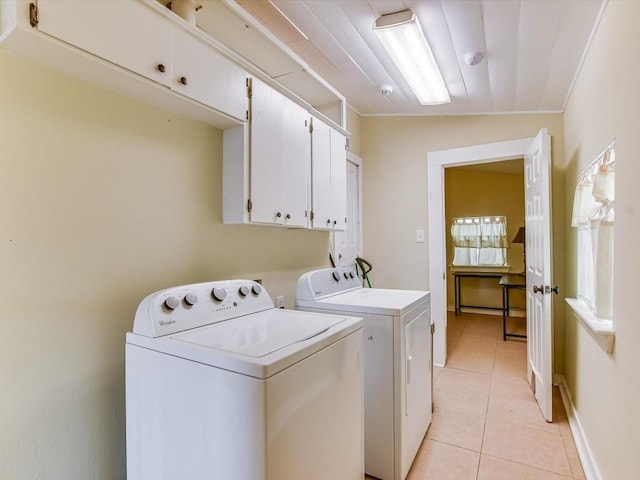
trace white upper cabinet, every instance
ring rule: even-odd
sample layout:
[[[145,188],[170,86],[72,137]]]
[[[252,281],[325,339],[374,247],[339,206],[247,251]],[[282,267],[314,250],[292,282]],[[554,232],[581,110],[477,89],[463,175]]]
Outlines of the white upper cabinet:
[[[310,115],[305,109],[290,101],[285,104],[283,127],[283,142],[284,146],[282,172],[286,182],[283,186],[283,203],[286,207],[286,214],[292,217],[285,223],[292,225],[303,227],[308,225],[308,180],[311,156]]]
[[[239,125],[246,121],[247,101],[244,84],[245,70],[221,52],[214,42],[203,33],[180,19],[159,2],[144,0],[115,1],[111,0],[39,0],[31,4],[24,1],[2,0],[0,4],[0,46],[69,74],[180,114],[186,115],[221,128],[227,128]]]
[[[173,34],[172,81],[171,88],[181,94],[240,119],[246,118],[247,102],[245,86],[246,73],[238,66],[203,42],[186,31],[175,28]]]
[[[341,230],[345,229],[346,215],[346,136],[314,117],[313,122],[312,149],[311,201],[312,219],[311,226],[316,229]]]
[[[164,85],[170,86],[171,80],[172,42],[173,28],[166,18],[137,1],[124,1],[116,2],[101,0],[82,1],[72,0],[37,0],[39,22],[36,27],[39,31],[62,41]]]
[[[307,187],[311,154],[310,117],[306,110],[259,80],[253,78],[251,82],[249,125],[224,131],[223,168],[224,181],[223,218],[224,223],[252,223],[278,225],[293,227],[307,227],[308,203]]]

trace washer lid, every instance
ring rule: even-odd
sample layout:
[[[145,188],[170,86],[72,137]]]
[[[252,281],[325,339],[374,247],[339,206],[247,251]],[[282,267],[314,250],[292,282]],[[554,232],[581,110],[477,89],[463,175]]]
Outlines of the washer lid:
[[[158,337],[150,337],[130,332],[126,336],[127,345],[136,346],[188,360],[261,379],[266,379],[318,352],[326,348],[350,334],[361,334],[363,319],[340,315],[331,315],[293,310],[271,309],[251,314],[177,333]]]
[[[260,358],[296,343],[310,339],[326,331],[333,326],[345,321],[345,317],[320,316],[301,319],[298,313],[291,311],[279,311],[273,309],[232,320],[212,325],[207,328],[182,333],[172,336],[175,340],[209,348],[213,348],[255,358]]]

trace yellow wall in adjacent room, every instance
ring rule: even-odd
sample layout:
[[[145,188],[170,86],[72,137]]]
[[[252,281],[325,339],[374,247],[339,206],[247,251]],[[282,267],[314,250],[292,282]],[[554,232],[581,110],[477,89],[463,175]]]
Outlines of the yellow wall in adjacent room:
[[[450,265],[453,259],[453,249],[450,232],[453,218],[481,216],[505,216],[507,220],[507,237],[509,241],[513,239],[519,228],[524,225],[524,173],[508,173],[478,170],[475,166],[445,168],[445,229],[448,272],[447,277],[447,306],[452,308],[454,304],[454,288]],[[462,290],[464,304],[502,307],[502,291],[497,278],[481,279],[460,279],[464,284]],[[511,244],[507,252],[508,264],[513,272],[523,272],[522,245]],[[522,299],[516,297],[519,292],[513,291],[514,305],[524,306]]]
[[[328,233],[222,224],[222,131],[148,106],[49,70],[0,50],[0,253],[0,329],[0,479],[93,480],[125,479],[124,362],[125,332],[131,329],[136,307],[145,295],[165,287],[259,272],[271,295],[286,295],[287,306],[293,307],[296,277],[304,271],[328,265]]]

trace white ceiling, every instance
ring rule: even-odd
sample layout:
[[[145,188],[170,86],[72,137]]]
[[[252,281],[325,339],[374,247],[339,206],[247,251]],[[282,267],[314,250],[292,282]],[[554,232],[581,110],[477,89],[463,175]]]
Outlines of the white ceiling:
[[[605,0],[234,0],[221,1],[235,10],[245,10],[309,66],[347,98],[348,103],[363,115],[397,114],[442,115],[562,111]],[[372,25],[378,16],[410,8],[416,13],[442,71],[452,98],[451,104],[436,106],[420,105],[373,32]],[[204,7],[198,14],[198,25],[208,31],[222,28],[214,21],[215,7],[210,0],[203,0]],[[274,67],[267,63],[260,65],[260,60],[270,57],[244,41],[239,41],[254,52],[244,54],[273,77],[290,73],[285,66],[281,72],[269,72]],[[464,61],[465,52],[484,52],[485,59],[476,66],[468,66]],[[382,85],[393,85],[393,93],[385,97],[379,92]],[[235,35],[243,40],[243,33],[230,28],[227,37]]]

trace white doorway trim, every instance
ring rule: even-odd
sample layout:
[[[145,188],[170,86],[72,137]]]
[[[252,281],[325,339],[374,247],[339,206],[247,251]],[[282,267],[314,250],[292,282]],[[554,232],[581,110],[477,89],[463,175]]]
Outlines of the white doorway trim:
[[[434,321],[435,328],[433,352],[435,366],[445,366],[447,357],[447,340],[446,336],[447,316],[447,301],[446,276],[447,272],[444,199],[444,168],[510,160],[524,157],[533,141],[534,137],[528,138],[431,152],[427,153],[428,230],[429,242],[429,288],[431,292],[431,314]]]

